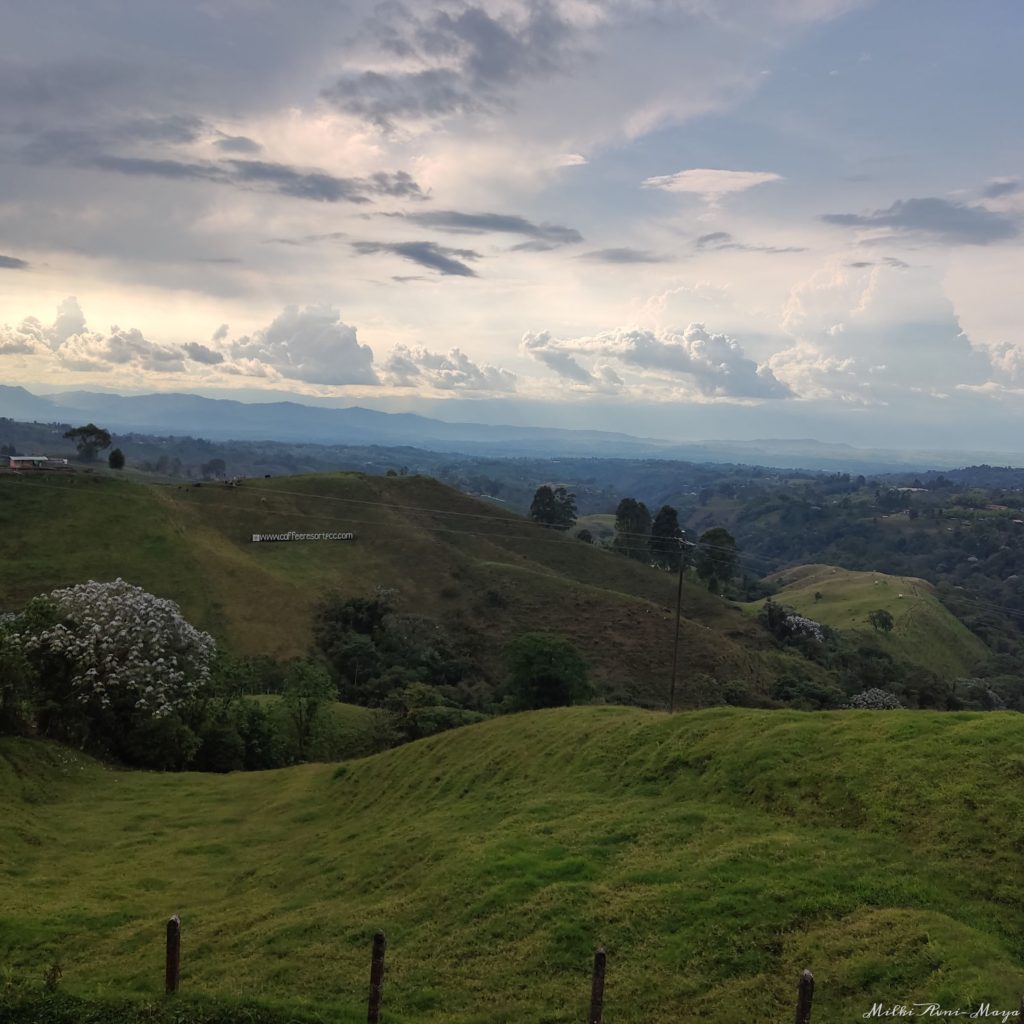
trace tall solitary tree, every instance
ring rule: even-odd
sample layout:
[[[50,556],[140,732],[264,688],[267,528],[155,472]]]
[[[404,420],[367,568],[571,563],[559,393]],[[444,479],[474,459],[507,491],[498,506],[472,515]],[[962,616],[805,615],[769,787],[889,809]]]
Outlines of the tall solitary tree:
[[[125,464],[125,456],[120,448],[114,448],[110,453],[108,457],[108,464],[112,470],[120,470],[124,468]]]
[[[701,535],[696,551],[696,566],[698,574],[707,584],[709,589],[716,592],[728,583],[735,575],[739,566],[737,545],[735,539],[728,530],[722,527],[715,527],[706,531]]]
[[[651,526],[650,543],[650,551],[652,559],[655,563],[669,569],[678,570],[682,561],[685,550],[683,542],[685,535],[679,525],[677,509],[664,504],[655,516]]]
[[[576,498],[574,494],[569,493],[564,486],[553,488],[549,485],[542,485],[536,490],[529,513],[530,518],[542,525],[563,530],[571,528],[575,523],[577,517]]]
[[[81,461],[94,461],[100,451],[110,447],[112,440],[110,433],[92,423],[65,431],[63,437],[75,442]]]
[[[629,557],[644,561],[649,557],[649,548],[651,528],[651,515],[645,504],[632,498],[624,498],[620,502],[616,511],[614,549]]]

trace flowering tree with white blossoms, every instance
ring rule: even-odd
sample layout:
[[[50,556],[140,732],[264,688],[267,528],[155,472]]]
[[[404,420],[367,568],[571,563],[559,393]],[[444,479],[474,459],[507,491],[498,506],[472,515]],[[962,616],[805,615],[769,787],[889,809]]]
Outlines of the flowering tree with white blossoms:
[[[24,627],[17,636],[27,655],[42,654],[52,662],[56,657],[67,667],[61,694],[95,717],[112,714],[115,719],[161,719],[180,709],[207,685],[216,648],[213,638],[188,623],[175,602],[157,597],[119,578],[112,582],[90,582],[55,591],[36,599],[21,618]],[[31,615],[33,605],[52,610],[52,615]]]

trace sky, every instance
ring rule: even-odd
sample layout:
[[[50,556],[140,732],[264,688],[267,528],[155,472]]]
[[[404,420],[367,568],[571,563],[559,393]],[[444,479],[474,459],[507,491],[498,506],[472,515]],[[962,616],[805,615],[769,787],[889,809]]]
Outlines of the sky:
[[[0,44],[0,382],[45,390],[172,391],[423,411],[444,419],[586,427],[677,439],[799,437],[872,445],[1017,450],[1024,421],[1024,61],[1024,7],[1012,0],[692,0],[180,0],[5,0]]]

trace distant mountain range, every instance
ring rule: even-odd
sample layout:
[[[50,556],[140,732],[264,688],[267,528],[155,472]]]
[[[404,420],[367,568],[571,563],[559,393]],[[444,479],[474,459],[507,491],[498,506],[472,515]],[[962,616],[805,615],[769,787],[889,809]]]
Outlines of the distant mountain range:
[[[78,391],[36,396],[22,387],[0,385],[0,416],[22,421],[80,423],[92,421],[113,431],[200,437],[215,440],[258,440],[346,445],[406,446],[478,456],[510,457],[521,456],[543,457],[576,456],[673,459],[695,462],[730,462],[774,467],[869,473],[952,468],[974,464],[1024,465],[1024,453],[909,451],[865,449],[807,439],[677,442],[607,431],[447,422],[411,413],[387,413],[360,407],[332,408],[291,402],[251,403],[168,392],[134,396]]]

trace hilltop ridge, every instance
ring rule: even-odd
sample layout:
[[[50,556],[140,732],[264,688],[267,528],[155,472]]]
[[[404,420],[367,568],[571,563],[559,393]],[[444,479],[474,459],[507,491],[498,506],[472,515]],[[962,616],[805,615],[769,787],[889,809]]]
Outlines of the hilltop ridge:
[[[547,628],[573,638],[585,653],[600,691],[614,698],[660,706],[666,700],[674,624],[675,581],[672,575],[584,544],[425,477],[373,477],[345,473],[246,481],[238,488],[217,484],[170,486],[81,474],[66,478],[0,479],[0,606],[8,609],[41,592],[89,578],[123,578],[179,603],[190,620],[213,633],[237,653],[290,657],[308,650],[314,606],[326,594],[371,595],[378,586],[395,590],[398,610],[435,617],[466,635],[484,671],[496,672],[503,646],[518,633]],[[776,651],[765,631],[734,607],[694,584],[684,586],[682,645],[685,671],[765,689],[783,664],[803,661]],[[252,543],[253,533],[354,531],[353,542]]]

